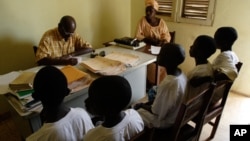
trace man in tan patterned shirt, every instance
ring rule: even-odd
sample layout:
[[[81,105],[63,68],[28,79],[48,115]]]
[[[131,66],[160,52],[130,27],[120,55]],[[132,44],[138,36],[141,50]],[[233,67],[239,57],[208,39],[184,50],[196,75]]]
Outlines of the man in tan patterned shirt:
[[[52,29],[45,32],[41,40],[40,41],[39,46],[36,53],[36,60],[39,66],[40,65],[75,65],[78,63],[77,59],[73,57],[79,55],[91,52],[92,51],[92,47],[88,42],[84,40],[76,33],[75,32],[76,27],[76,23],[74,18],[70,16],[65,16],[61,18],[60,23],[59,23],[57,28]]]

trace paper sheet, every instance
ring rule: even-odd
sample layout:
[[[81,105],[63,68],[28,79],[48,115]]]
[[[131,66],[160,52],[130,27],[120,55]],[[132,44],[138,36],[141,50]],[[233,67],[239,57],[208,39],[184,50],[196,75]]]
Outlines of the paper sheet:
[[[159,54],[161,47],[159,46],[155,46],[151,45],[151,53],[157,55]]]
[[[105,56],[105,58],[109,58],[110,59],[119,61],[123,63],[127,66],[133,66],[137,65],[139,60],[139,56],[133,55],[134,54],[123,53],[117,52],[113,52]]]

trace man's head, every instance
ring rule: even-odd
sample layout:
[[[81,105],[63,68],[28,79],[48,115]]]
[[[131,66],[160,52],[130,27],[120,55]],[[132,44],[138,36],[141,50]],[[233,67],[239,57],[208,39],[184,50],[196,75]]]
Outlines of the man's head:
[[[52,107],[60,105],[63,100],[65,96],[69,94],[70,90],[68,89],[67,80],[64,74],[60,70],[55,67],[51,66],[45,66],[37,72],[36,76],[35,76],[33,84],[34,92],[32,95],[35,100],[41,100],[41,101],[43,104],[43,106]]]
[[[235,29],[232,27],[221,27],[219,28],[218,28],[214,35],[214,38],[217,45],[217,49],[218,48],[222,50],[231,50],[233,44],[237,39],[238,37],[236,29]]]
[[[197,37],[194,42],[190,47],[189,53],[191,57],[193,57],[197,59],[207,60],[214,52],[215,54],[216,49],[216,45],[214,39],[212,37],[205,35],[201,35]]]
[[[157,59],[157,63],[161,66],[163,66],[167,69],[169,68],[173,69],[178,67],[185,59],[185,52],[184,48],[179,45],[179,44],[172,43],[168,43],[162,46],[159,54]]]
[[[106,116],[114,115],[119,113],[129,104],[131,97],[132,93],[131,88],[129,83],[124,77],[118,76],[103,76],[99,78],[98,78],[92,82],[90,86],[88,91],[89,95],[85,102],[87,110],[91,113],[95,115]]]
[[[58,29],[60,33],[63,38],[67,39],[73,34],[74,34],[76,28],[76,24],[75,19],[71,16],[63,16],[60,21],[58,25]]]

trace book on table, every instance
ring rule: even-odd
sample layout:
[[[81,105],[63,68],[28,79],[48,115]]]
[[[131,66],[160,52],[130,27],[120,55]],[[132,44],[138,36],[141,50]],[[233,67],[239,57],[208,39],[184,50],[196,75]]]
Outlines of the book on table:
[[[64,74],[67,79],[68,87],[70,90],[71,88],[71,93],[75,92],[87,87],[91,83],[93,79],[92,78],[88,73],[84,72],[73,66],[69,65],[62,67],[61,70]]]
[[[41,101],[36,100],[35,101],[31,95],[24,97],[26,98],[19,99],[15,96],[12,95],[14,94],[9,93],[7,94],[8,102],[9,100],[14,107],[16,109],[21,112],[36,111],[36,110],[41,108],[42,106]]]
[[[99,56],[94,57],[96,58],[91,58],[87,60],[82,61],[80,64],[82,66],[86,68],[94,73],[99,73],[103,75],[116,75],[123,72],[124,71],[129,67],[132,67],[137,65],[140,59],[139,56],[133,54],[117,52],[112,52],[103,57]]]
[[[14,91],[21,91],[33,89],[33,81],[36,73],[34,72],[21,72],[19,76],[15,78],[12,82],[9,83],[9,88]]]
[[[34,92],[33,87],[33,81],[36,74],[37,73],[33,72],[23,71],[25,72],[21,72],[13,81],[12,80],[9,84],[10,93],[8,93],[8,97],[11,102],[19,109],[22,111],[28,111],[38,106],[41,106],[41,102],[33,99],[32,94]]]
[[[12,90],[10,93],[15,96],[15,97],[19,99],[23,99],[27,97],[31,96],[34,91],[33,89],[26,89],[28,90],[24,90],[14,91]]]
[[[34,72],[28,72],[24,71],[26,72],[21,72],[14,80],[9,83],[9,87],[11,91],[11,95],[12,94],[18,98],[18,99],[22,99],[26,97],[31,95],[33,92],[33,81],[36,73]]]
[[[92,59],[85,60],[80,63],[80,65],[86,68],[92,72],[94,73],[98,73],[104,75],[115,75],[120,73],[126,70],[126,68],[125,64],[119,61],[99,56],[94,57],[96,58],[90,58]]]

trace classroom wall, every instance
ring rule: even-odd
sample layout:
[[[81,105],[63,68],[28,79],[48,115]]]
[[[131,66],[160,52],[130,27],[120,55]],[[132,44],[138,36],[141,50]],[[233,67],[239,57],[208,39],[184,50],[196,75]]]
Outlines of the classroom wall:
[[[250,96],[250,80],[249,82],[250,74],[250,61],[249,63],[250,57],[249,53],[250,41],[249,39],[250,35],[250,15],[249,17],[250,9],[249,10],[250,0],[241,0],[240,2],[237,0],[217,0],[216,5],[215,18],[213,26],[204,26],[189,24],[171,22],[167,22],[170,31],[176,31],[176,35],[175,42],[180,44],[185,47],[186,53],[186,57],[187,55],[185,62],[181,66],[184,72],[188,72],[193,68],[195,64],[193,59],[189,57],[188,51],[190,46],[198,35],[204,34],[212,36],[218,27],[225,26],[232,26],[236,28],[238,32],[238,40],[234,43],[233,49],[239,57],[243,64],[239,77],[236,80],[232,88],[234,91]],[[136,29],[138,20],[144,15],[144,10],[145,6],[144,4],[144,0],[132,0],[131,5],[132,5],[131,22],[132,25],[131,30],[133,36]],[[210,56],[210,62],[214,59],[219,52],[218,50],[211,58]],[[135,13],[133,12],[138,11]]]
[[[61,17],[65,15],[70,15],[76,18],[77,25],[76,33],[77,32],[84,37],[83,38],[91,43],[94,48],[102,47],[102,43],[112,40],[116,37],[130,36],[131,27],[130,18],[131,15],[130,0],[53,0],[44,0],[40,1],[34,0],[1,0],[0,5],[0,75],[12,71],[16,71],[26,69],[35,66],[34,55],[32,48],[33,45],[38,45],[40,39],[43,33],[48,29],[56,27]]]

